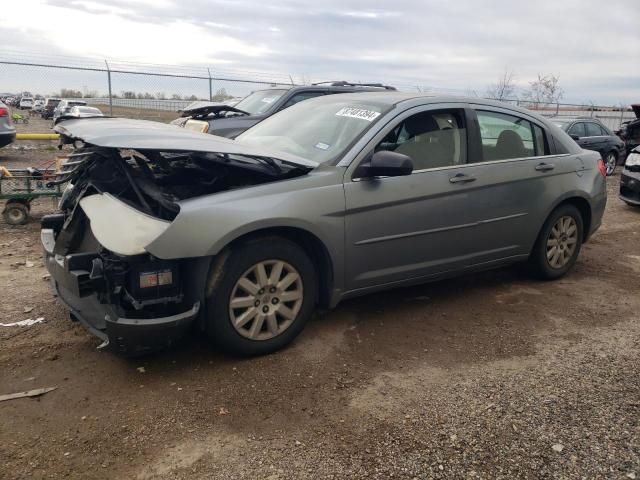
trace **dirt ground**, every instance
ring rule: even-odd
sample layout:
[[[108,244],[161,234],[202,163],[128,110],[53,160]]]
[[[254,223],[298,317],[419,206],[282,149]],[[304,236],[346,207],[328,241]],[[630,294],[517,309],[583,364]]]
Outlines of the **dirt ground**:
[[[0,323],[43,317],[45,322],[28,327],[0,327],[0,395],[42,387],[58,387],[44,396],[0,402],[0,479],[76,478],[171,479],[290,479],[571,478],[640,479],[640,254],[637,249],[640,229],[640,211],[626,206],[617,198],[618,176],[609,179],[609,199],[603,227],[585,247],[574,270],[561,281],[541,283],[512,268],[368,296],[340,304],[334,311],[318,315],[290,348],[269,356],[246,360],[225,357],[195,338],[175,350],[134,361],[96,350],[98,341],[69,318],[50,293],[41,262],[37,218],[54,208],[49,200],[34,205],[34,222],[14,228],[0,222]],[[0,149],[0,164],[17,166],[57,152]]]

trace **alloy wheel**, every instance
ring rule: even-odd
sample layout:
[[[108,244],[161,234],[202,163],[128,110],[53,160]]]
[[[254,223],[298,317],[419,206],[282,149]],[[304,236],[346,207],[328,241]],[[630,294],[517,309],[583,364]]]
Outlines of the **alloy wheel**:
[[[238,333],[247,339],[263,341],[276,337],[290,327],[296,318],[302,306],[303,298],[303,285],[302,278],[298,271],[290,264],[280,260],[272,259],[259,262],[244,272],[237,281],[232,290],[229,301],[229,315],[233,326]]]
[[[606,157],[605,161],[606,171],[606,175],[608,176],[612,175],[615,170],[617,161],[616,157],[614,153],[609,153]]]
[[[550,267],[558,269],[563,268],[571,259],[575,251],[578,240],[578,229],[577,224],[574,218],[570,216],[562,216],[556,222],[552,228],[548,237],[546,245],[546,257]]]

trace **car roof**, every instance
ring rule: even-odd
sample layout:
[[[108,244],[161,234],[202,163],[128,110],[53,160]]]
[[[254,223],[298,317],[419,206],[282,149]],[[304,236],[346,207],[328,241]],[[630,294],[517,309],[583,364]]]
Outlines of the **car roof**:
[[[599,119],[591,117],[576,117],[556,116],[554,117],[549,117],[550,122],[551,121],[570,122],[580,121],[584,122],[585,121],[592,121],[598,123],[602,123]]]

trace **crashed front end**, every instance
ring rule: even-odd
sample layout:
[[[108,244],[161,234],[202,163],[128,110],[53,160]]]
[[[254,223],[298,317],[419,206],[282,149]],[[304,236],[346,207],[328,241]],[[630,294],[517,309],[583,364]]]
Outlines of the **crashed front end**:
[[[58,183],[69,183],[60,202],[61,213],[45,216],[42,221],[41,236],[45,264],[50,274],[55,293],[69,310],[72,319],[79,321],[103,341],[102,346],[127,355],[138,355],[173,346],[188,330],[203,311],[203,281],[193,273],[202,269],[202,258],[159,258],[147,251],[147,247],[168,229],[180,211],[180,200],[299,175],[308,169],[277,167],[273,161],[250,161],[250,150],[239,161],[237,145],[217,143],[211,136],[186,132],[175,127],[148,125],[143,122],[121,121],[117,119],[86,119],[63,123],[58,130],[63,143],[73,143],[76,149],[64,166]],[[96,129],[111,132],[101,136],[94,136]],[[201,136],[213,140],[198,145]]]

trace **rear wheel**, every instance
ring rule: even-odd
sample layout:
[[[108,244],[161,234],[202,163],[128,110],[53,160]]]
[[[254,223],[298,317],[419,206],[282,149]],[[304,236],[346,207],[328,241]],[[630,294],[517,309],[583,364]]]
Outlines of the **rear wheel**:
[[[207,299],[207,331],[214,344],[228,353],[246,356],[266,354],[282,348],[292,341],[303,329],[315,306],[318,286],[314,267],[308,255],[296,244],[280,237],[267,237],[250,241],[233,248],[221,269],[222,276],[212,272],[212,277],[218,277]]]
[[[609,176],[613,175],[615,171],[617,164],[617,157],[616,153],[612,151],[607,154],[604,160],[605,165],[606,169],[606,175]]]
[[[6,223],[13,225],[19,225],[26,224],[28,220],[29,214],[29,210],[28,206],[22,203],[16,202],[8,202],[3,211],[3,217]]]
[[[583,234],[583,221],[580,211],[573,205],[567,204],[559,207],[549,216],[541,231],[531,254],[529,262],[535,273],[538,277],[551,280],[562,277],[573,267],[581,249]]]

